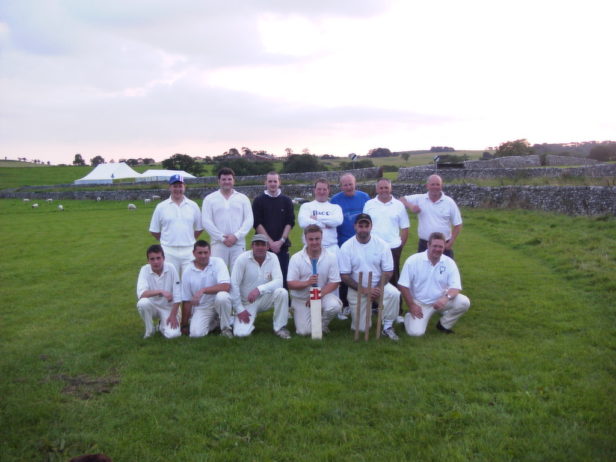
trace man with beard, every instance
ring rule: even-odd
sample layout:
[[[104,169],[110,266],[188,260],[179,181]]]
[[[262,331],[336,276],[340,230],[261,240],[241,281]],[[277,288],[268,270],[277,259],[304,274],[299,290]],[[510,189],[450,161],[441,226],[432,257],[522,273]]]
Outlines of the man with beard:
[[[379,284],[382,276],[385,280],[383,299],[383,329],[382,334],[394,341],[398,340],[393,324],[399,309],[400,299],[400,293],[389,281],[393,271],[393,260],[387,244],[381,239],[371,234],[372,220],[369,215],[362,213],[356,217],[355,224],[356,235],[344,243],[339,254],[339,267],[342,280],[349,286],[348,297],[351,310],[352,320],[351,328],[355,328],[355,323],[359,274],[363,272],[363,279],[362,284],[372,302],[378,301],[381,294]],[[371,327],[365,325],[365,302],[360,307],[359,330],[364,331]],[[372,272],[372,286],[366,289],[369,272]]]

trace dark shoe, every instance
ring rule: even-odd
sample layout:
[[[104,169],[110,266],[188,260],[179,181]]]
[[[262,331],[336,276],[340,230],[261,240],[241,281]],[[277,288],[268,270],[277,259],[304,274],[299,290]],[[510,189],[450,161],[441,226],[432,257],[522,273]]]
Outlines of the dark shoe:
[[[454,334],[455,332],[453,330],[445,328],[440,322],[440,320],[439,320],[436,326],[437,329],[447,334]]]

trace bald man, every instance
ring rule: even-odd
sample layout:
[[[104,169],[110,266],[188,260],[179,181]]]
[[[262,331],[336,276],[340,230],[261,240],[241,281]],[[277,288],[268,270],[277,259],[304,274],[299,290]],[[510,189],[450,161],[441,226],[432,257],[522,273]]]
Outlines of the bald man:
[[[338,246],[341,247],[346,241],[355,236],[355,227],[354,229],[355,218],[362,213],[364,205],[370,198],[368,194],[362,191],[356,190],[356,180],[353,174],[349,173],[344,173],[339,180],[340,191],[331,198],[330,202],[341,207],[343,214],[343,223],[337,227],[337,232]],[[343,310],[337,315],[341,319],[347,319],[350,314],[349,303],[347,298],[348,288],[345,283],[341,283],[339,292],[343,305]]]
[[[424,252],[427,248],[429,236],[435,232],[443,233],[446,240],[444,254],[453,259],[454,255],[453,246],[462,228],[462,218],[458,206],[452,198],[444,194],[442,190],[443,184],[442,178],[435,174],[428,177],[426,184],[427,193],[421,194],[409,195],[399,199],[407,208],[417,215],[418,221],[418,252]]]

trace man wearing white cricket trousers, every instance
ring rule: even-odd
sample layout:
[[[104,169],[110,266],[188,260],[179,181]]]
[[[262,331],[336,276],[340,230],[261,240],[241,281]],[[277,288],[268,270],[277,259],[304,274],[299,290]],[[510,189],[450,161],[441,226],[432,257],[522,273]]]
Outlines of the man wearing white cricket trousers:
[[[355,329],[355,323],[359,274],[363,273],[362,287],[367,288],[368,284],[368,274],[372,271],[372,284],[368,291],[371,302],[377,301],[380,297],[381,293],[379,285],[382,274],[385,281],[383,297],[383,329],[382,334],[395,341],[399,339],[394,329],[393,324],[399,310],[400,298],[400,292],[389,281],[393,272],[393,259],[387,243],[375,235],[371,235],[372,219],[367,213],[358,214],[355,220],[356,235],[345,242],[340,250],[338,261],[342,280],[349,286],[348,298],[352,319],[351,329]],[[365,314],[366,304],[362,302],[360,309],[359,330],[363,332],[370,326],[365,326]]]
[[[310,225],[303,230],[306,243],[305,248],[291,257],[289,267],[287,283],[290,291],[297,335],[311,335],[310,289],[313,284],[321,289],[322,318],[322,330],[324,334],[329,332],[328,326],[331,321],[339,312],[342,307],[342,301],[334,294],[341,281],[336,256],[322,249],[322,229],[316,225]],[[317,274],[312,273],[312,259],[317,259]]]
[[[256,233],[251,240],[251,250],[242,253],[237,259],[233,267],[231,275],[231,290],[233,305],[236,315],[234,321],[234,335],[240,337],[249,336],[254,329],[254,323],[258,313],[266,311],[274,307],[273,320],[273,329],[277,336],[284,339],[291,339],[290,332],[285,328],[289,318],[288,293],[283,287],[283,278],[280,264],[276,255],[268,250],[268,237]]]
[[[191,263],[193,259],[193,244],[202,232],[201,215],[198,205],[185,196],[185,187],[183,175],[175,174],[168,179],[170,193],[170,197],[156,206],[150,224],[149,230],[153,237],[161,243],[167,263],[173,264],[180,275]]]
[[[175,266],[165,261],[164,251],[160,245],[155,244],[148,247],[146,254],[149,263],[141,267],[137,283],[137,309],[145,325],[145,338],[152,336],[156,331],[154,320],[160,319],[158,330],[167,338],[175,338],[181,335],[178,317],[180,304],[182,300],[181,293],[180,280]]]
[[[195,243],[193,252],[194,258],[193,264],[187,268],[182,280],[182,296],[183,300],[182,313],[182,330],[185,334],[189,328],[190,337],[202,337],[220,326],[222,336],[229,338],[233,337],[231,326],[232,303],[230,293],[230,279],[228,270],[222,259],[210,256],[210,245],[206,241],[200,240]]]
[[[470,306],[470,300],[459,292],[462,288],[459,271],[454,260],[443,254],[446,247],[445,236],[441,233],[436,232],[429,235],[427,251],[411,255],[404,264],[398,283],[400,291],[410,311],[405,316],[404,323],[407,334],[411,336],[421,336],[425,333],[429,320],[434,313],[441,313],[441,317],[436,326],[439,331],[449,334],[454,334],[452,328],[462,315],[467,312]]]
[[[245,250],[245,238],[253,226],[253,216],[251,203],[247,196],[234,190],[235,173],[229,168],[221,168],[218,173],[219,190],[208,195],[204,198],[202,206],[202,214],[203,226],[210,236],[211,242],[212,256],[222,258],[227,266],[231,270],[237,257]]]

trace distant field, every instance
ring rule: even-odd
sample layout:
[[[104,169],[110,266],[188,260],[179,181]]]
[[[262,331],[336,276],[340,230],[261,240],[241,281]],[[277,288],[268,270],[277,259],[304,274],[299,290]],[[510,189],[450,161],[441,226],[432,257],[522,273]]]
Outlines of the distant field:
[[[0,189],[13,188],[21,186],[33,186],[63,184],[69,184],[76,180],[85,176],[94,168],[90,166],[38,166],[34,164],[31,166],[12,166],[8,167],[2,164],[7,162],[3,160],[0,164]],[[152,166],[138,166],[133,169],[141,173]]]
[[[75,180],[84,176],[92,170],[91,166],[80,167],[70,166],[49,166],[9,161],[0,161],[0,189],[45,185],[71,184]],[[521,179],[517,178],[493,180],[457,180],[450,183],[468,183],[483,186],[496,186],[520,184],[539,185],[584,185],[613,186],[616,180],[612,177],[604,178],[588,178],[565,177],[561,178],[551,178]],[[424,151],[412,151],[407,162],[399,156],[382,158],[369,158],[377,166],[389,166],[394,168],[409,167],[432,164],[435,153]],[[340,170],[340,163],[350,161],[346,158],[340,158],[333,160],[322,160],[329,170]],[[472,161],[480,158],[483,151],[457,151],[452,154],[461,155],[467,155]],[[215,176],[212,165],[205,165],[202,176]],[[133,167],[136,171],[141,172],[151,168],[161,168],[159,164],[154,165]],[[388,178],[395,182],[398,175],[397,171],[383,173]],[[274,169],[280,171],[283,163],[279,161],[274,163]],[[120,182],[116,182],[116,186],[106,186],[101,189],[117,187]]]

